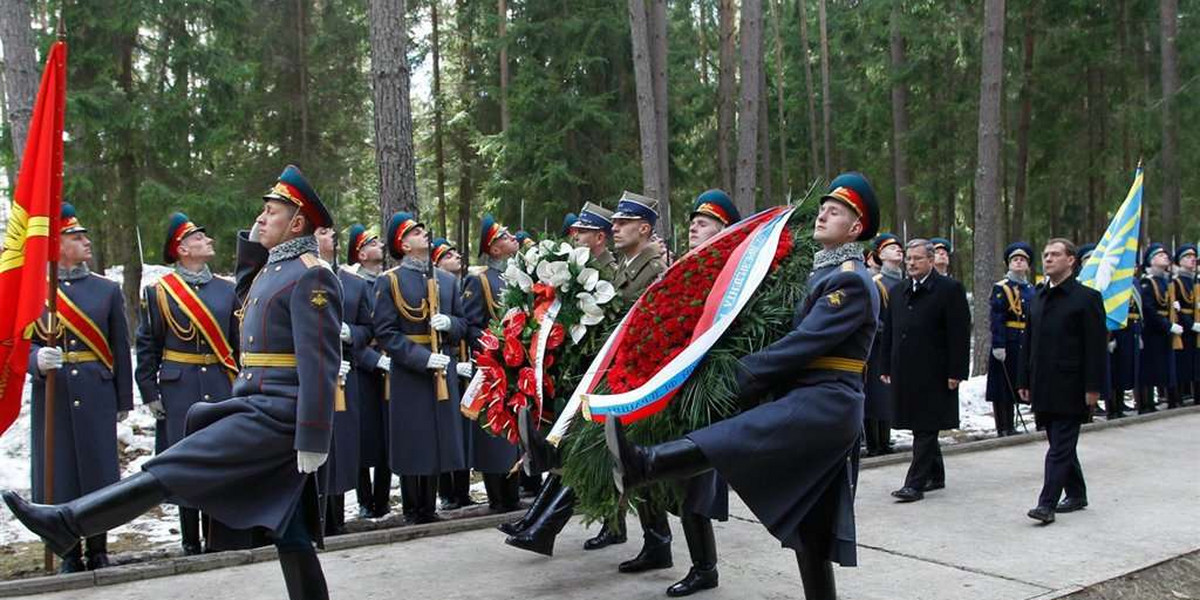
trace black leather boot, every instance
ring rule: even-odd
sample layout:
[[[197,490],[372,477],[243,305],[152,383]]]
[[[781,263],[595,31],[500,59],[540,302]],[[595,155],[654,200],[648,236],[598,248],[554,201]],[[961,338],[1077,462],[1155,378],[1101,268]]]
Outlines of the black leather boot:
[[[637,556],[632,559],[619,564],[618,569],[620,573],[637,573],[651,570],[671,568],[673,564],[671,549],[672,536],[666,513],[653,511],[643,507],[638,512],[644,536],[643,545]]]
[[[345,526],[344,509],[344,494],[332,494],[327,497],[326,502],[325,536],[331,536],[346,534]]]
[[[58,571],[59,574],[68,574],[86,571],[86,567],[83,560],[83,551],[81,545],[77,545],[64,556],[62,556]]]
[[[625,511],[622,509],[615,520],[611,521],[605,520],[602,524],[601,529],[596,536],[585,541],[583,548],[586,551],[598,550],[612,545],[623,544],[627,542],[625,519]]]
[[[453,495],[456,502],[462,507],[468,507],[478,504],[471,498],[470,491],[471,479],[470,475],[471,471],[468,469],[454,472],[454,488]]]
[[[618,418],[609,415],[605,424],[606,443],[614,464],[613,470],[614,482],[621,493],[645,483],[670,479],[685,479],[711,470],[712,466],[699,447],[686,437],[649,447],[636,446],[628,441]]]
[[[64,556],[73,548],[78,546],[80,539],[100,534],[130,521],[166,499],[167,491],[150,473],[144,471],[64,504],[44,505],[29,503],[12,491],[4,491],[1,496],[9,508],[25,527],[42,538],[50,549],[59,556]]]
[[[437,522],[443,519],[437,515],[437,480],[436,476],[431,475],[427,476],[420,476],[418,485],[420,497],[418,501],[418,510],[416,518],[416,523],[421,524]]]
[[[326,581],[317,554],[313,551],[301,552],[279,552],[278,555],[286,586],[289,600],[328,600],[329,596]]]
[[[371,473],[369,468],[361,468],[358,475],[358,479],[356,487],[356,495],[359,507],[358,512],[358,518],[363,519],[370,518],[374,512],[374,508],[372,500],[374,495],[371,483]]]
[[[375,467],[374,482],[372,487],[373,493],[371,500],[372,512],[370,517],[377,518],[381,518],[389,514],[390,510],[390,496],[392,472],[387,467]]]
[[[718,584],[717,558],[714,533],[711,520],[704,516],[693,513],[686,513],[680,517],[693,566],[684,578],[667,589],[667,597],[681,597],[690,595],[703,590],[716,588]]]
[[[437,482],[438,494],[440,498],[440,510],[455,510],[463,507],[455,495],[455,480],[458,472],[446,472],[440,474],[437,478]]]
[[[541,487],[527,510],[518,520],[502,523],[496,527],[499,530],[507,535],[515,535],[529,526],[547,507],[562,487],[562,480],[560,475],[550,475]]]
[[[562,486],[558,493],[548,505],[529,526],[515,535],[509,537],[504,541],[508,545],[552,557],[556,538],[573,514],[576,497],[573,489],[568,486]]]
[[[415,523],[417,518],[419,505],[419,476],[403,475],[400,478],[400,487],[402,507],[402,512],[405,522],[410,524]]]
[[[836,600],[836,589],[832,565],[830,561],[816,553],[796,551],[796,555],[803,586],[805,600]]]
[[[185,556],[197,555],[202,553],[201,538],[200,532],[201,528],[201,523],[199,510],[190,508],[180,507],[179,510],[182,545],[183,551]]]
[[[518,414],[518,431],[521,447],[523,451],[522,462],[522,468],[526,474],[531,475],[548,471],[560,463],[557,447],[548,443],[539,429],[534,416],[530,407],[524,407]]]
[[[501,512],[510,512],[520,509],[518,483],[517,476],[497,473],[485,473],[483,477],[489,500],[489,507],[493,510]]]
[[[85,540],[86,550],[85,554],[86,560],[87,570],[92,571],[112,566],[107,550],[107,533],[101,533],[90,537]]]

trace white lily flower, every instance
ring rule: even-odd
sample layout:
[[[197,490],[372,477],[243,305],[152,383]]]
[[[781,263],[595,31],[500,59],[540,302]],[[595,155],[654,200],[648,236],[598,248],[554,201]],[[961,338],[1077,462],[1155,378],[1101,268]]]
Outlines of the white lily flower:
[[[583,338],[587,331],[587,327],[581,323],[570,326],[569,333],[573,344],[578,344]]]
[[[576,281],[582,285],[586,291],[592,291],[596,286],[599,280],[599,271],[593,268],[584,268],[576,278]]]
[[[602,305],[606,304],[614,298],[616,294],[614,286],[608,280],[601,280],[596,283],[594,293],[597,304]]]
[[[554,240],[549,239],[545,239],[540,242],[536,247],[540,250],[542,254],[548,254],[554,252],[557,246]]]
[[[568,262],[562,261],[544,261],[537,265],[537,276],[541,283],[557,288],[563,286],[570,281],[571,276]]]
[[[509,282],[518,285],[521,290],[528,293],[532,290],[533,282],[532,278],[519,267],[511,262],[504,274],[505,279]]]
[[[584,314],[583,315],[580,322],[584,325],[590,326],[598,324],[603,321],[604,315],[603,310],[597,302],[595,297],[591,293],[581,292],[575,295]]]
[[[579,267],[585,267],[591,255],[590,249],[586,247],[580,247],[576,248],[573,248],[570,253],[570,259],[571,263]]]
[[[531,275],[535,273],[535,269],[541,258],[542,254],[539,246],[535,246],[528,249],[523,256],[525,264],[524,266],[524,270]]]

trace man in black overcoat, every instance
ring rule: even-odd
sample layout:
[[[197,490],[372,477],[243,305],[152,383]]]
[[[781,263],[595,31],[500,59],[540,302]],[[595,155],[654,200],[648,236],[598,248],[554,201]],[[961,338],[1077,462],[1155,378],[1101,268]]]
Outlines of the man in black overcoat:
[[[1044,427],[1049,444],[1045,460],[1044,484],[1036,507],[1027,512],[1029,517],[1046,524],[1054,522],[1056,512],[1071,512],[1087,507],[1086,486],[1076,450],[1081,425],[1095,407],[1104,384],[1105,370],[1106,335],[1104,304],[1100,293],[1079,283],[1074,276],[1075,249],[1069,240],[1056,238],[1048,241],[1043,252],[1044,273],[1049,281],[1036,292],[1030,307],[1029,325],[1019,367],[1019,394],[1023,402],[1031,402],[1038,424]],[[1065,499],[1059,500],[1065,490]]]
[[[881,380],[892,386],[896,428],[913,430],[913,458],[903,486],[891,494],[903,503],[922,500],[925,491],[941,489],[945,487],[945,471],[938,440],[938,431],[959,427],[958,386],[968,376],[969,360],[970,316],[963,284],[933,270],[933,245],[925,239],[914,239],[907,244],[905,261],[908,278],[890,290],[891,301],[885,314],[882,344],[883,366]]]

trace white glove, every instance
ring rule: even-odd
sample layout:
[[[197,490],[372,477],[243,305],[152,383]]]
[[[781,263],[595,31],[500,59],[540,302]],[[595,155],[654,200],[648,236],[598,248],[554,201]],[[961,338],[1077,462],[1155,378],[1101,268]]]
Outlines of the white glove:
[[[166,418],[166,412],[162,400],[157,400],[146,404],[155,419],[160,420]]]
[[[44,374],[51,370],[61,369],[63,362],[63,353],[61,349],[56,347],[43,347],[38,350],[36,358],[39,371]]]
[[[1138,349],[1140,350],[1144,350],[1144,340],[1140,338],[1138,340]]]
[[[129,411],[121,410],[123,411],[118,411],[117,416],[117,422],[123,422],[128,417]]]
[[[316,472],[320,466],[324,464],[328,457],[328,453],[301,451],[297,451],[297,467],[299,472],[306,474]]]
[[[456,364],[456,371],[459,377],[470,379],[473,374],[473,365],[469,362],[460,362]]]
[[[1117,344],[1116,340],[1110,340],[1108,343],[1108,351],[1110,354],[1114,352],[1117,346]]]
[[[427,368],[433,370],[439,370],[444,369],[450,364],[450,357],[443,354],[438,354],[431,354],[427,362]]]
[[[451,328],[451,319],[447,315],[441,314],[434,314],[430,319],[430,326],[435,330],[440,332],[447,331]]]
[[[1200,322],[1195,322],[1191,327],[1192,332],[1200,333]]]
[[[1179,324],[1172,324],[1170,328],[1170,333],[1174,335],[1181,335],[1184,330]]]
[[[390,357],[381,354],[379,359],[376,365],[376,369],[386,372],[390,372],[391,364]]]
[[[344,379],[351,369],[350,362],[342,360],[340,364],[338,374],[339,378]]]
[[[342,342],[347,343],[352,343],[352,334],[349,325],[343,322],[341,326],[340,335]]]
[[[1175,301],[1172,303],[1172,307],[1177,311],[1181,310],[1181,305],[1179,301]]]
[[[1006,348],[994,348],[992,351],[992,355],[997,361],[1004,362],[1006,359]]]

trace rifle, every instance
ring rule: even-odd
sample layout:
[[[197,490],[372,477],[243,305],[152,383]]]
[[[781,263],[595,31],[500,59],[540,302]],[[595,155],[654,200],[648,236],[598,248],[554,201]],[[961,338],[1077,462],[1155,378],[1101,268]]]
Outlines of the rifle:
[[[429,255],[427,286],[430,344],[431,353],[439,354],[441,345],[438,332],[432,326],[432,316],[439,313],[440,293],[435,268],[432,257],[432,251]],[[449,393],[445,369],[438,369],[434,371],[435,387],[438,401],[449,401]]]

